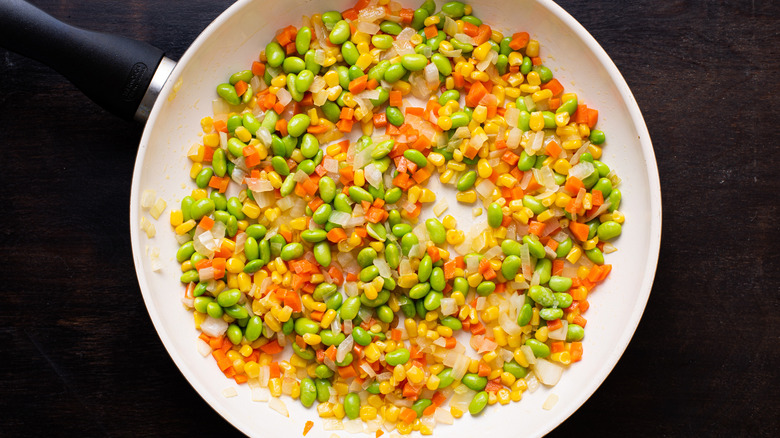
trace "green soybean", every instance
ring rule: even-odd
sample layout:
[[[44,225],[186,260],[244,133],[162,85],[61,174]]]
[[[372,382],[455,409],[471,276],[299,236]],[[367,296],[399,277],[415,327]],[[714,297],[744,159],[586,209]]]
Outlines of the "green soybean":
[[[551,277],[552,261],[546,258],[540,258],[537,263],[534,269],[534,273],[539,273],[539,280],[540,284],[547,284]]]
[[[584,251],[589,260],[598,265],[604,264],[604,258],[603,254],[601,250],[597,248],[592,249]]]
[[[510,239],[506,239],[501,243],[501,248],[503,252],[506,256],[514,255],[519,257],[521,254],[521,247],[522,245],[518,242]]]
[[[610,205],[608,208],[608,212],[613,212],[619,208],[622,196],[621,192],[617,189],[613,189],[608,198]]]
[[[405,122],[405,118],[401,110],[394,106],[390,106],[386,108],[386,116],[388,122],[395,126],[400,126]]]
[[[595,130],[591,130],[589,138],[590,142],[595,145],[599,145],[604,143],[606,139],[605,134],[603,131],[594,129]]]
[[[271,42],[266,46],[265,55],[266,53],[267,64],[272,67],[277,67],[281,66],[286,56],[285,51],[282,47],[278,42]]]
[[[360,299],[357,297],[351,297],[345,300],[340,309],[340,316],[342,320],[351,320],[357,317],[360,306]]]
[[[384,80],[390,83],[396,82],[402,78],[407,72],[403,65],[400,63],[392,64],[389,66],[387,68],[384,75]]]
[[[329,35],[329,39],[332,44],[336,45],[340,45],[347,41],[351,37],[351,32],[350,25],[344,20],[338,20],[333,27]]]
[[[567,237],[564,241],[559,243],[558,247],[556,250],[556,254],[557,258],[562,258],[566,256],[571,250],[573,246],[573,242],[571,238]]]
[[[515,278],[519,271],[521,267],[521,260],[519,256],[513,255],[508,255],[503,261],[501,266],[501,270],[503,277],[509,281]]]
[[[215,209],[215,204],[213,200],[207,198],[203,198],[198,200],[193,203],[190,209],[191,218],[198,221],[202,218],[211,214]]]
[[[258,339],[262,335],[263,329],[263,319],[259,316],[256,315],[250,318],[245,329],[244,336],[248,341],[252,342]]]
[[[477,175],[476,171],[472,170],[462,175],[459,179],[456,186],[458,191],[466,191],[473,187],[477,179]]]
[[[237,105],[241,102],[238,96],[234,86],[228,83],[224,83],[217,86],[216,90],[218,95],[231,105]]]
[[[564,315],[562,309],[556,308],[545,308],[540,310],[539,314],[542,319],[548,321],[559,319]]]
[[[541,259],[545,257],[546,253],[542,244],[539,240],[537,236],[533,235],[525,235],[522,239],[524,243],[528,245],[529,251],[532,256]]]
[[[477,294],[481,296],[487,296],[494,292],[496,288],[495,283],[491,281],[485,280],[478,285],[476,289]]]
[[[401,63],[405,69],[412,72],[417,71],[423,70],[426,66],[428,62],[427,58],[421,54],[407,54],[402,56]]]
[[[555,276],[550,277],[548,286],[555,292],[566,292],[571,288],[572,284],[572,279],[568,277]]]
[[[282,248],[280,256],[283,260],[287,261],[299,258],[303,255],[304,251],[303,244],[296,242],[292,242],[294,243],[289,243]]]
[[[315,244],[312,249],[315,260],[323,267],[329,267],[331,263],[332,259],[330,243],[326,241],[322,241]],[[284,259],[284,256],[281,257]]]
[[[516,361],[513,360],[509,362],[505,362],[503,366],[503,371],[510,373],[514,378],[519,379],[524,378],[527,374],[527,369],[519,365]]]
[[[441,300],[443,297],[443,293],[435,290],[430,290],[428,294],[425,296],[423,304],[426,310],[431,311],[438,309],[441,305]]]
[[[538,285],[534,285],[529,288],[528,295],[533,301],[539,304],[544,307],[548,307],[552,306],[555,302],[553,293],[548,289],[542,286]]]
[[[433,265],[432,258],[427,253],[420,261],[418,268],[418,280],[421,282],[427,282],[432,272]]]
[[[304,230],[301,234],[301,238],[305,241],[309,243],[315,243],[324,241],[327,237],[327,231],[320,229],[315,229],[313,230]]]
[[[441,8],[442,13],[446,14],[446,15],[455,19],[462,17],[465,13],[465,4],[459,1],[452,1],[444,4]]]
[[[317,398],[317,392],[316,387],[314,381],[310,378],[306,377],[300,381],[300,399],[302,404],[307,408],[313,405]]]
[[[477,391],[481,391],[486,387],[487,383],[487,378],[473,373],[466,373],[462,379],[462,383],[472,390]]]
[[[412,287],[409,291],[409,297],[413,299],[420,299],[426,296],[430,290],[430,283],[418,283]]]
[[[570,342],[574,342],[582,340],[584,337],[584,328],[576,324],[569,324],[567,327],[567,331],[566,340]]]
[[[397,187],[396,187],[389,190],[385,193],[385,202],[388,204],[393,204],[397,203],[400,199],[403,193],[401,189]]]
[[[225,313],[229,316],[235,319],[243,319],[249,317],[248,312],[244,306],[237,304],[227,307],[223,308]]]
[[[404,157],[416,164],[420,168],[427,166],[428,162],[426,157],[419,151],[415,149],[408,149],[403,153]]]
[[[434,218],[428,218],[425,223],[430,239],[437,245],[443,245],[446,240],[446,231],[442,223],[438,219]]]
[[[489,396],[487,392],[481,391],[476,394],[473,398],[469,405],[469,411],[471,415],[476,415],[483,411],[487,405]]]
[[[500,227],[503,221],[503,213],[502,208],[497,202],[492,202],[487,209],[487,213],[488,225],[493,228],[497,228]]]
[[[572,305],[573,299],[570,294],[566,293],[559,292],[554,294],[556,302],[556,307],[563,309],[568,307]]]
[[[452,73],[452,65],[449,59],[443,55],[439,53],[435,53],[431,55],[431,61],[437,68],[440,74],[446,77]],[[449,90],[446,92],[442,93],[442,96],[450,91],[450,97],[455,93],[451,93],[451,91],[457,92],[458,97],[454,99],[447,99],[445,103],[450,100],[458,100],[460,93],[456,90]],[[442,103],[442,97],[440,96],[439,102]]]
[[[360,408],[360,404],[361,400],[359,395],[353,392],[349,392],[345,397],[343,405],[345,413],[348,418],[353,420],[359,417]]]
[[[312,33],[309,27],[304,26],[299,29],[296,35],[295,44],[296,50],[300,55],[304,55],[309,49],[312,37]]]
[[[237,289],[229,289],[220,293],[217,297],[217,302],[220,306],[224,307],[228,307],[238,303],[242,295],[241,291]]]
[[[438,389],[442,389],[447,387],[451,385],[456,380],[452,376],[452,368],[446,368],[440,372],[437,376],[439,379],[439,384]]]
[[[330,398],[330,382],[326,380],[317,378],[319,379],[315,379],[315,385],[317,393],[317,401],[323,403],[327,402]]]
[[[400,264],[401,251],[397,243],[391,242],[385,245],[385,259],[392,270],[393,269],[397,269]]]
[[[408,362],[410,358],[410,352],[405,348],[398,348],[386,354],[385,357],[386,363],[391,366],[402,365]]]
[[[548,357],[550,354],[550,348],[546,344],[535,339],[532,338],[525,341],[525,345],[530,347],[535,357],[544,358]]]
[[[559,114],[565,112],[571,116],[577,109],[578,101],[576,97],[575,97],[566,101],[556,110],[556,114]]]
[[[446,281],[442,267],[434,267],[430,276],[429,280],[432,289],[441,292],[446,288]]]
[[[613,221],[605,221],[598,226],[597,234],[600,241],[606,241],[616,237],[620,235],[622,231],[622,225],[617,222]]]

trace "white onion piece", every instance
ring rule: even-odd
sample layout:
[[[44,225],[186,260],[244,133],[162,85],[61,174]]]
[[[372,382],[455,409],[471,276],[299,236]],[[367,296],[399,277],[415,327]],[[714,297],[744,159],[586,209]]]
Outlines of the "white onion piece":
[[[292,99],[292,97],[288,90],[284,89],[286,88],[281,88],[277,91],[276,96],[278,100],[278,101],[281,105],[286,106]]]
[[[563,367],[545,359],[541,358],[537,358],[533,368],[533,372],[534,374],[542,384],[549,386],[555,385],[559,381],[563,371]]]
[[[343,362],[347,354],[352,350],[354,343],[352,335],[350,333],[345,339],[345,340],[340,343],[337,349],[336,362]]]
[[[568,175],[582,180],[586,178],[592,174],[596,170],[593,164],[589,162],[580,162],[571,168],[570,167]]]
[[[262,192],[273,191],[274,189],[270,181],[266,179],[260,178],[245,178],[245,182],[250,190],[254,192]]]
[[[456,33],[453,37],[463,44],[469,44],[473,46],[474,45],[474,41],[472,37],[464,33]]]
[[[333,223],[345,227],[348,223],[352,217],[349,213],[333,210],[330,215],[328,220]]]
[[[218,337],[223,335],[226,331],[228,327],[228,323],[221,319],[217,319],[210,316],[207,316],[206,320],[203,321],[200,326],[200,330],[205,334],[212,337]]]
[[[276,411],[285,417],[289,417],[289,412],[285,403],[281,399],[273,397],[269,400],[268,404],[270,408]]]
[[[561,318],[561,327],[556,330],[548,332],[548,338],[556,340],[565,340],[566,338],[568,326],[568,320]]]
[[[366,180],[371,186],[375,188],[379,188],[383,181],[382,176],[382,172],[372,163],[364,167],[364,175]]]
[[[380,26],[376,24],[365,21],[356,21],[356,31],[372,35],[378,33]]]

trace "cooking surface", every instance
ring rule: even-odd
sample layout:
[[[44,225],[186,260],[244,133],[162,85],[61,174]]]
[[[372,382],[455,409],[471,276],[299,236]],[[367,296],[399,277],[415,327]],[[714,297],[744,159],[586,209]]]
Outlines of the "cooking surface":
[[[627,80],[645,117],[658,160],[664,203],[664,233],[655,285],[642,320],[625,354],[599,390],[550,436],[563,436],[608,430],[608,435],[776,436],[780,431],[776,402],[778,322],[778,194],[775,94],[780,92],[780,64],[776,32],[780,23],[780,6],[767,2],[735,2],[731,5],[696,2],[558,2],[586,27],[606,50]],[[128,222],[129,193],[136,148],[143,128],[120,120],[97,107],[49,68],[0,49],[0,126],[2,150],[0,196],[6,203],[0,224],[3,273],[0,340],[4,358],[0,407],[4,412],[3,436],[54,432],[58,435],[198,435],[239,434],[197,395],[171,361],[147,315],[133,269]],[[116,2],[89,0],[67,5],[53,0],[37,0],[32,3],[71,24],[141,39],[166,50],[167,56],[178,59],[201,30],[231,3],[226,1]]]

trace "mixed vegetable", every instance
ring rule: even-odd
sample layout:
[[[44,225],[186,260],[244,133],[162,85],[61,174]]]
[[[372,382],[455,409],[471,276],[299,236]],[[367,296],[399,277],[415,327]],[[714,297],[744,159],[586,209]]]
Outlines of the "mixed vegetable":
[[[175,258],[181,263],[186,305],[193,310],[204,354],[211,354],[226,376],[253,387],[253,396],[286,413],[282,393],[316,408],[328,428],[377,431],[380,427],[406,434],[416,430],[429,435],[435,423],[451,423],[466,412],[476,416],[489,405],[519,401],[524,391],[555,384],[568,364],[581,360],[589,292],[611,272],[603,257],[615,248],[607,242],[621,234],[619,177],[599,159],[606,134],[595,128],[599,113],[568,93],[541,60],[539,43],[524,31],[505,36],[476,17],[469,5],[456,1],[445,3],[438,12],[432,0],[413,10],[387,0],[360,0],[353,8],[304,17],[302,26],[281,29],[248,70],[237,72],[217,88],[213,117],[202,118],[203,139],[188,151],[195,188],[169,216],[180,246]],[[451,187],[458,204],[473,204],[474,224],[466,233],[447,212],[450,193],[437,194],[426,186],[432,177]]]

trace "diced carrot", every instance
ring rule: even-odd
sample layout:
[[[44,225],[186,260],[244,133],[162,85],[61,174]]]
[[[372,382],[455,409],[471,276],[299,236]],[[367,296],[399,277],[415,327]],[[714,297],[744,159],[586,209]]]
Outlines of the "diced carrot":
[[[520,32],[512,35],[512,39],[509,44],[509,47],[516,51],[521,49],[525,47],[528,43],[530,39],[530,36],[528,32]]]
[[[287,242],[292,242],[292,235],[291,231],[287,230],[280,229],[278,232],[282,237],[284,237]]]
[[[352,131],[353,121],[351,120],[342,119],[336,124],[339,130],[340,131],[344,133],[348,133]]]
[[[375,113],[373,116],[373,122],[375,127],[379,128],[387,126],[387,124],[386,113]]]
[[[451,349],[455,348],[457,344],[457,340],[455,338],[451,337],[447,338],[446,339],[445,344],[445,348],[447,349]]]
[[[351,366],[338,367],[338,372],[340,377],[344,379],[346,379],[357,376],[357,373],[353,366],[349,365]]]
[[[355,9],[351,8],[344,11],[342,11],[342,17],[348,20],[355,21],[358,17],[358,13]],[[353,32],[354,34],[354,29]]]
[[[564,264],[563,260],[557,259],[553,261],[552,270],[552,275],[559,276],[561,276],[563,272]]]
[[[412,9],[406,8],[402,8],[399,15],[403,23],[407,24],[412,22],[414,12]]]
[[[588,236],[589,230],[589,226],[583,223],[572,221],[569,222],[569,228],[572,233],[578,240],[582,241],[586,241]]]
[[[342,285],[344,280],[342,271],[337,267],[332,265],[328,270],[328,275],[332,278],[334,283],[338,285]]]
[[[544,232],[545,226],[544,222],[533,221],[529,221],[528,226],[528,232],[537,236],[541,237],[542,233]]]
[[[560,107],[561,103],[561,102],[560,98],[550,98],[548,102],[548,104],[550,111],[554,111],[558,109]]]
[[[285,109],[285,105],[284,105],[280,102],[277,101],[273,106],[273,110],[279,114],[281,114]]]
[[[275,127],[276,131],[278,131],[283,135],[281,136],[286,136],[287,134],[287,120],[283,118],[281,118],[276,122]]]
[[[502,155],[501,160],[512,166],[516,165],[516,164],[519,160],[519,156],[514,153],[510,151],[507,151]]]
[[[490,393],[494,393],[498,391],[503,388],[500,377],[492,380],[489,380],[485,388],[485,391]]]
[[[370,90],[373,90],[377,88],[379,84],[379,82],[375,79],[372,78],[367,81],[366,88]]]
[[[402,101],[403,95],[400,91],[394,90],[389,92],[389,105],[392,106],[397,107],[401,107],[403,103]]]
[[[339,228],[334,228],[329,231],[328,230],[327,236],[328,240],[334,243],[338,243],[342,240],[347,239],[347,237],[346,233],[343,229]]]
[[[438,262],[441,258],[441,254],[439,250],[436,246],[429,246],[426,251],[431,258],[433,263],[434,263]]]
[[[425,35],[427,39],[431,39],[435,38],[438,34],[438,30],[435,25],[425,26],[424,31]]]
[[[400,420],[407,424],[412,424],[417,418],[417,413],[413,410],[409,408],[403,407],[399,415]]]
[[[564,186],[564,190],[568,191],[572,196],[576,196],[580,189],[584,187],[583,182],[579,178],[572,176],[568,177]]]
[[[590,129],[593,129],[597,123],[598,119],[598,110],[590,108],[588,108],[588,110],[586,118],[587,123]]]
[[[255,76],[261,77],[264,75],[265,71],[265,64],[261,63],[257,61],[254,61],[251,68],[252,72]]]
[[[348,87],[350,92],[354,94],[357,94],[365,90],[367,86],[368,77],[367,75],[363,75],[357,78],[356,78],[350,82]]]
[[[572,120],[576,123],[580,124],[581,123],[587,123],[587,116],[588,110],[587,105],[583,104],[578,104],[577,109],[572,116]]]
[[[554,331],[559,329],[562,327],[562,323],[560,319],[555,319],[557,320],[552,320],[547,322],[547,326],[549,331]]]
[[[585,327],[587,323],[587,320],[580,315],[576,315],[573,319],[573,323],[582,326],[580,327]]]
[[[214,220],[207,216],[203,216],[203,217],[199,223],[198,226],[199,227],[206,231],[210,231],[213,226],[215,222]]]
[[[458,72],[454,71],[453,71],[451,75],[453,79],[455,88],[463,88],[465,84],[465,80],[462,74]]]
[[[572,342],[570,346],[570,353],[571,361],[574,362],[580,361],[582,359],[583,351],[582,343],[580,342]]]
[[[604,198],[602,192],[599,190],[595,189],[591,191],[592,195],[592,204],[594,207],[598,207],[604,204]]]
[[[483,24],[481,24],[478,28],[477,34],[473,38],[475,45],[480,45],[486,42],[491,38],[492,34],[492,30],[490,26]]]
[[[490,365],[484,362],[480,361],[478,367],[478,375],[484,377],[490,375],[491,371],[492,371]]]
[[[248,84],[241,80],[234,85],[236,92],[236,93],[239,97],[243,95],[248,89]]]
[[[423,116],[425,111],[424,108],[416,107],[409,107],[405,108],[405,113],[421,117]]]
[[[549,89],[553,94],[553,96],[557,96],[561,94],[564,90],[564,88],[556,78],[554,78],[549,81],[541,86],[542,89]]]
[[[542,62],[541,57],[537,57],[532,57],[531,60],[532,61],[532,65],[537,66],[542,64]]]
[[[465,99],[466,105],[470,107],[476,107],[484,96],[488,94],[488,91],[482,83],[477,81],[471,87]]]
[[[545,149],[547,151],[548,155],[554,158],[558,157],[562,151],[562,149],[560,145],[555,141],[549,141],[546,146]]]

